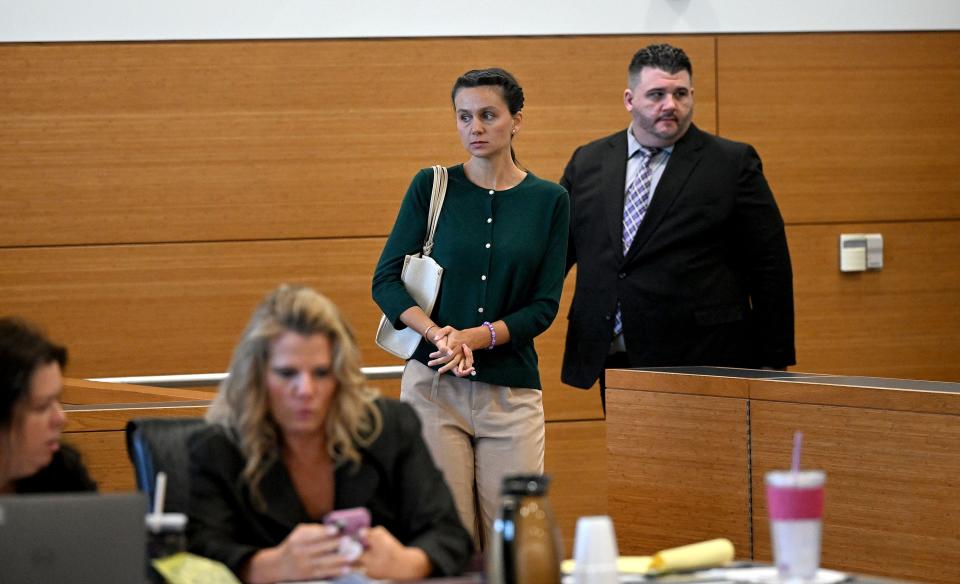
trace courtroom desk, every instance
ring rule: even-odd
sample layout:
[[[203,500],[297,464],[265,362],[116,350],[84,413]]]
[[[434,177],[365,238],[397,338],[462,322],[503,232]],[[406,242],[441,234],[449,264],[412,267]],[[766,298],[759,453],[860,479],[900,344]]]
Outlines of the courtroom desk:
[[[611,370],[607,372],[607,409],[608,509],[616,527],[620,553],[624,555],[646,555],[658,550],[718,537],[726,537],[732,541],[738,558],[752,560],[750,516],[744,512],[749,508],[748,381],[753,376],[768,376],[771,372],[733,372],[728,375],[709,375],[703,370],[674,369],[670,372]]]
[[[789,467],[793,431],[804,431],[803,466],[827,471],[822,564],[833,569],[932,582],[960,582],[960,384],[701,367],[609,371],[607,429],[609,510],[615,521],[622,554],[646,553],[669,546],[720,536],[733,540],[738,558],[767,561],[771,559],[763,480],[764,471]]]
[[[824,377],[802,380],[784,380],[751,386],[752,492],[762,493],[764,471],[789,466],[792,431],[804,430],[803,466],[827,471],[822,563],[842,569],[933,582],[960,583],[960,384],[856,377]],[[765,497],[754,497],[754,558],[766,561],[771,556]]]

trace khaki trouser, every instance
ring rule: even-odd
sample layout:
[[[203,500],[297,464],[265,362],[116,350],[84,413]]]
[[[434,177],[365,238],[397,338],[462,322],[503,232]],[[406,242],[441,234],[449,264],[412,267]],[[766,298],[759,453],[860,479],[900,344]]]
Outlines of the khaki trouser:
[[[541,390],[498,386],[445,374],[441,375],[416,360],[410,360],[405,367],[401,382],[401,399],[411,404],[422,419],[424,439],[437,465],[441,470],[452,492],[460,517],[481,550],[484,546],[497,513],[502,477],[509,474],[526,473],[539,474],[543,473],[545,432]]]

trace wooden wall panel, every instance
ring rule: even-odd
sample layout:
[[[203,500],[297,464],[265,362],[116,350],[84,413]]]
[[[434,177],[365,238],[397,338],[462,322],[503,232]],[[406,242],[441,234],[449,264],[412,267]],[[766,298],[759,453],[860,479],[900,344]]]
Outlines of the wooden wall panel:
[[[953,381],[960,380],[960,362],[955,358],[960,352],[960,313],[957,309],[960,291],[960,221],[787,226],[794,268],[797,327],[797,371]],[[843,274],[839,270],[839,233],[880,232],[884,237],[884,265],[883,270]]]
[[[572,557],[576,521],[580,516],[607,515],[607,483],[606,426],[603,421],[585,421],[580,422],[549,422],[546,426],[546,443],[545,472],[552,476],[549,497],[556,521],[561,531],[566,557]]]
[[[821,563],[824,567],[926,582],[954,583],[960,581],[960,519],[955,512],[957,505],[945,509],[941,501],[954,500],[960,485],[960,416],[927,414],[840,407],[752,401],[751,408],[755,560],[770,561],[771,548],[763,479],[765,471],[789,467],[793,431],[804,429],[803,466],[827,471]]]
[[[662,549],[719,537],[730,538],[737,558],[750,558],[751,544],[748,510],[749,484],[746,399],[650,392],[610,387],[607,392],[607,413],[608,505],[617,530],[619,552],[624,555],[646,555]]]
[[[337,303],[354,326],[366,365],[393,365],[402,363],[376,347],[373,341],[380,314],[369,293],[371,273],[383,245],[383,238],[348,239],[24,248],[0,249],[0,305],[5,313],[24,315],[41,323],[52,337],[67,345],[72,355],[67,373],[73,377],[94,377],[221,372],[228,366],[231,352],[257,302],[282,281],[310,284]],[[545,353],[542,372],[547,419],[586,419],[602,417],[597,391],[583,392],[560,384],[559,366],[565,322],[562,315],[540,350]],[[382,382],[388,393],[393,382]]]
[[[91,477],[97,484],[98,490],[107,492],[118,491],[136,491],[136,482],[133,467],[127,455],[124,430],[119,430],[102,431],[74,432],[63,435],[65,441],[80,451],[85,465]]]
[[[283,281],[307,283],[326,294],[339,305],[356,328],[364,354],[380,360],[372,340],[379,315],[370,296],[370,275],[383,243],[382,237],[371,239],[275,241],[107,246],[83,246],[0,249],[0,305],[7,311],[35,319],[45,325],[50,335],[69,346],[72,356],[68,371],[72,377],[90,377],[213,372],[226,370],[232,349],[257,303],[267,293]]]
[[[215,388],[194,389],[176,388],[161,388],[117,383],[97,382],[86,380],[70,378],[65,378],[60,398],[61,404],[73,406],[85,406],[103,404],[122,404],[130,402],[142,403],[149,402],[164,402],[207,401],[211,400],[214,394]]]
[[[514,72],[526,88],[525,124],[516,144],[521,160],[539,175],[556,181],[575,146],[626,126],[630,120],[621,103],[626,67],[633,52],[654,38],[629,36],[606,37],[188,42],[0,45],[0,204],[0,246],[25,245],[272,239],[386,235],[401,197],[416,169],[440,162],[452,165],[465,157],[456,135],[449,94],[455,77],[470,68],[500,65]],[[711,37],[679,37],[698,66],[699,124],[715,129],[714,41]]]
[[[788,223],[960,219],[960,143],[956,139],[960,115],[960,32],[935,33],[736,35],[718,37],[719,130],[722,135],[754,144],[763,158],[765,171]]]

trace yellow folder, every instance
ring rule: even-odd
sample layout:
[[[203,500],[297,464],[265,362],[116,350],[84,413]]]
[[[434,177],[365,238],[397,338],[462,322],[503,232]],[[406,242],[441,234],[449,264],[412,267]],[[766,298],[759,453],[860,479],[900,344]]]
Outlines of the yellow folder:
[[[698,569],[724,565],[734,559],[734,547],[728,539],[719,538],[706,541],[660,551],[651,556],[621,556],[618,560],[617,565],[619,573],[642,574],[647,574]],[[562,571],[566,573],[572,573],[575,568],[574,560],[565,560],[562,565]]]

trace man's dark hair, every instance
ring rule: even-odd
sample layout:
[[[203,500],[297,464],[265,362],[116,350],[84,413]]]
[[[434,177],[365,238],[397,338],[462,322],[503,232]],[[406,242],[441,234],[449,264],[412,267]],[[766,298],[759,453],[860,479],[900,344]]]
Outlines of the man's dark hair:
[[[56,361],[62,369],[67,363],[67,349],[47,339],[37,327],[22,319],[14,317],[2,317],[0,321],[0,429],[9,428],[13,418],[15,407],[21,400],[28,399],[33,371],[42,366]]]
[[[634,55],[628,68],[628,87],[633,88],[638,80],[642,69],[646,67],[656,68],[671,74],[675,74],[684,70],[692,77],[692,65],[690,60],[683,50],[668,44],[652,44],[638,50]]]

